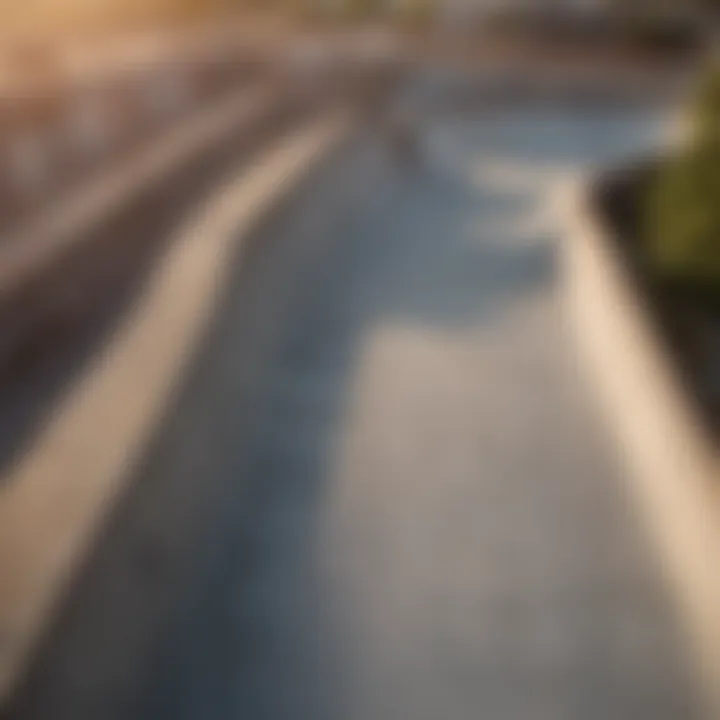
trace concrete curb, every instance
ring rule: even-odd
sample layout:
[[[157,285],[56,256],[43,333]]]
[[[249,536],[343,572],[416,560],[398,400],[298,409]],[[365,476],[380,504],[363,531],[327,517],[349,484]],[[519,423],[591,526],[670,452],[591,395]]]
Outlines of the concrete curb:
[[[581,357],[616,436],[627,468],[630,488],[660,552],[670,586],[677,597],[680,617],[690,643],[690,658],[709,717],[720,717],[720,575],[717,571],[717,557],[720,550],[720,494],[717,451],[661,342],[648,309],[592,200],[593,181],[575,181],[566,191],[562,206],[565,210],[565,237],[561,249],[564,290]]]
[[[98,530],[125,489],[133,470],[180,384],[212,318],[235,252],[247,244],[258,225],[318,164],[350,134],[353,124],[348,115],[337,113],[316,122],[287,137],[255,165],[222,188],[183,229],[171,245],[143,295],[112,341],[68,394],[58,412],[26,457],[4,478],[0,506],[0,701],[8,697],[20,678],[36,646],[49,625],[77,569],[89,553]]]
[[[109,212],[133,200],[153,185],[169,176],[191,159],[240,128],[246,128],[261,119],[278,100],[275,92],[254,87],[243,89],[175,127],[149,150],[145,148],[129,157],[127,161],[94,179],[72,197],[49,207],[9,237],[0,237],[0,301],[86,239],[86,231],[102,222]]]

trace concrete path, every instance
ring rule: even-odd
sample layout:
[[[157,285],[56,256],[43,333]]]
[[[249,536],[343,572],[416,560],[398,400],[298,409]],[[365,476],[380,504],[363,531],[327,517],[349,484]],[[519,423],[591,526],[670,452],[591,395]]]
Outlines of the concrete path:
[[[14,717],[295,720],[586,720],[687,719],[693,716],[683,654],[657,564],[625,497],[612,448],[577,370],[558,292],[554,227],[546,198],[557,180],[589,161],[611,158],[652,139],[647,118],[617,114],[582,116],[537,111],[428,122],[425,167],[410,173],[391,166],[382,147],[372,140],[322,177],[273,224],[249,267],[241,272],[196,375],[141,471],[136,494],[118,517],[46,654],[19,701]],[[154,641],[139,657],[124,649],[138,627]],[[151,604],[157,618],[144,621]]]

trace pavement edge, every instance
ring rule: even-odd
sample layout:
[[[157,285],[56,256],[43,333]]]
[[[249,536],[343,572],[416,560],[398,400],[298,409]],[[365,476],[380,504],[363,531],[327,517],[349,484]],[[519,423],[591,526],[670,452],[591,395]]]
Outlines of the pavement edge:
[[[575,178],[563,191],[563,235],[560,251],[564,300],[583,367],[616,440],[626,472],[630,494],[658,550],[667,581],[672,590],[688,647],[691,676],[696,682],[701,705],[711,718],[720,717],[720,578],[715,557],[720,546],[720,493],[717,452],[652,322],[650,311],[635,285],[592,198],[597,177]]]

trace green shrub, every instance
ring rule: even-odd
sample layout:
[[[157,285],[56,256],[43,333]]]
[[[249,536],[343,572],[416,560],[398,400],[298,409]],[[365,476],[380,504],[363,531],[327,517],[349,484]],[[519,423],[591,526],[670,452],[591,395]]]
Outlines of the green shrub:
[[[687,147],[676,157],[668,161],[660,171],[650,190],[646,235],[646,245],[650,262],[662,278],[685,283],[709,285],[720,292],[720,66],[710,73],[699,95],[693,119],[695,123],[694,135]]]

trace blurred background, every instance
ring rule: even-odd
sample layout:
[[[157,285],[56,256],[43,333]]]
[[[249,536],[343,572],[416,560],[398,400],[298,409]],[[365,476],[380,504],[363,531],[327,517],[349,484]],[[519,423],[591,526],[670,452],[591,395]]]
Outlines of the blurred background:
[[[231,720],[673,719],[719,716],[720,591],[712,569],[720,528],[713,491],[720,398],[720,253],[720,77],[715,64],[720,5],[710,0],[3,0],[0,13],[0,715],[11,720]]]

